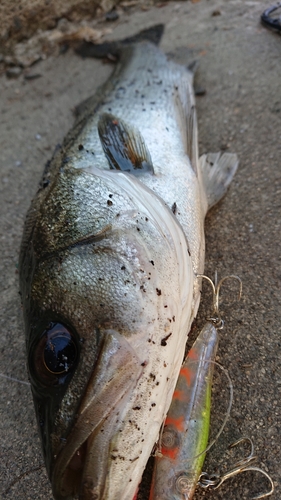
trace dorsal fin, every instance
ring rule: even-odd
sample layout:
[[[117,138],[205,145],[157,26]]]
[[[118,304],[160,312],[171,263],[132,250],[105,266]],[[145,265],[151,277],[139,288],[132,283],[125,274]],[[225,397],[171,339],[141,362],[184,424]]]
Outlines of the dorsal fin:
[[[103,113],[99,118],[98,127],[98,132],[103,148],[111,169],[115,169],[120,170],[138,175],[147,172],[154,173],[151,157],[144,140],[141,134],[138,130],[127,124],[122,120],[111,114],[107,113]]]

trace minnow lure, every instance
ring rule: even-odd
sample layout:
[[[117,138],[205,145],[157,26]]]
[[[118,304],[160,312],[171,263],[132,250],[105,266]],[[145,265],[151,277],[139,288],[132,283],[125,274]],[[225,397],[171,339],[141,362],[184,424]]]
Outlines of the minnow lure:
[[[181,369],[173,400],[165,422],[162,436],[160,441],[161,445],[161,456],[156,456],[150,496],[150,500],[188,500],[192,498],[200,476],[206,453],[209,434],[211,403],[211,393],[213,373],[218,342],[218,329],[223,329],[223,323],[219,310],[219,295],[221,286],[226,279],[231,278],[238,280],[240,284],[239,301],[242,293],[242,284],[240,278],[234,275],[224,277],[217,284],[217,273],[214,284],[208,276],[201,275],[197,276],[207,279],[212,286],[213,294],[213,315],[207,321],[189,353]]]
[[[233,396],[232,384],[228,374],[223,368],[230,382],[230,403],[221,428],[215,439],[207,446],[209,433],[210,419],[212,379],[216,353],[219,339],[217,330],[223,328],[223,321],[219,312],[219,294],[222,283],[230,277],[240,281],[239,301],[242,291],[241,279],[234,275],[225,277],[217,285],[217,275],[214,284],[208,277],[201,275],[211,283],[213,291],[213,315],[205,324],[182,366],[171,406],[164,425],[163,433],[160,440],[160,452],[156,453],[155,463],[149,500],[191,500],[197,486],[216,489],[227,479],[242,472],[251,471],[258,472],[264,475],[270,483],[270,490],[251,498],[256,500],[270,496],[274,490],[274,484],[270,476],[260,468],[252,465],[255,460],[253,442],[248,438],[241,438],[229,447],[233,447],[242,442],[248,441],[251,446],[251,452],[249,456],[236,463],[231,470],[222,475],[210,475],[206,473],[201,473],[206,453],[214,443],[221,433],[228,418]]]
[[[207,322],[204,326],[189,353],[181,369],[172,403],[166,419],[161,440],[160,454],[156,456],[150,496],[150,500],[187,500],[192,498],[200,476],[205,458],[205,452],[207,447],[209,432],[211,401],[211,393],[214,364],[218,343],[218,331],[212,323]]]

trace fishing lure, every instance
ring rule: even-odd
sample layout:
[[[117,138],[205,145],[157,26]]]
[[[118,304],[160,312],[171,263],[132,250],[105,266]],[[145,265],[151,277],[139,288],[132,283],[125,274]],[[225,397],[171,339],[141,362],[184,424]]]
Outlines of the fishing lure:
[[[204,451],[207,447],[209,432],[212,382],[214,365],[210,362],[215,359],[218,343],[218,331],[212,323],[207,322],[201,331],[182,366],[171,406],[166,419],[161,440],[161,451],[156,455],[150,500],[179,500],[192,498],[200,476],[205,457]]]
[[[218,330],[223,328],[223,322],[219,310],[219,294],[222,283],[230,277],[236,279],[240,282],[239,300],[242,292],[242,284],[240,279],[233,275],[225,277],[217,285],[217,274],[214,283],[208,277],[201,275],[211,283],[213,291],[213,316],[207,319],[207,321],[190,351],[182,367],[174,394],[172,403],[165,422],[163,431],[160,441],[160,452],[156,453],[155,463],[149,500],[192,500],[197,484],[204,488],[216,489],[230,477],[245,471],[254,471],[262,473],[270,482],[270,490],[253,497],[256,500],[270,496],[274,490],[274,483],[268,474],[259,468],[252,465],[255,460],[253,442],[248,438],[242,438],[230,446],[235,447],[242,442],[248,441],[251,446],[251,452],[249,456],[239,461],[228,471],[222,475],[210,475],[201,472],[206,454],[221,433],[229,415],[233,395],[230,378],[230,401],[227,412],[221,428],[216,438],[207,446],[209,434],[212,380],[216,353],[219,339]],[[224,370],[228,378],[228,373]]]
[[[221,285],[229,276],[224,278],[217,284],[217,275],[214,283],[207,277],[202,275],[198,276],[206,278],[213,286],[213,316],[208,319],[187,356],[181,370],[171,406],[168,412],[160,442],[161,450],[156,456],[150,500],[174,500],[191,499],[198,483],[205,457],[209,435],[211,403],[211,394],[214,365],[219,339],[218,330],[224,326],[219,311],[219,294]],[[240,278],[232,275],[231,277],[240,281],[240,298],[242,290]]]

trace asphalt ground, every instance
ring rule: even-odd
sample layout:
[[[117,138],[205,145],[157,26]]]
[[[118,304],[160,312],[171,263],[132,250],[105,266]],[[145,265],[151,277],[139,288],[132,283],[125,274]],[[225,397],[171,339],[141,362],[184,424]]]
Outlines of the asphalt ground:
[[[197,99],[200,153],[222,149],[239,154],[239,169],[227,195],[206,217],[206,274],[212,278],[216,269],[220,277],[231,274],[238,275],[243,282],[243,295],[240,302],[232,302],[234,291],[221,305],[226,325],[221,334],[218,359],[228,371],[234,385],[234,402],[225,430],[207,456],[204,468],[210,472],[225,472],[235,459],[249,452],[241,446],[232,457],[227,450],[228,445],[243,436],[250,437],[254,442],[258,466],[270,474],[275,484],[273,499],[280,499],[281,469],[280,465],[281,425],[280,409],[281,375],[280,349],[281,343],[281,308],[280,299],[281,277],[280,239],[281,149],[281,37],[259,25],[259,15],[269,5],[266,1],[202,0],[195,3],[187,2],[166,3],[146,10],[135,7],[124,13],[113,26],[112,39],[124,38],[158,22],[166,23],[161,46],[165,52],[184,65],[196,60],[200,63],[195,83],[201,94]],[[28,71],[41,77],[27,80],[23,74],[17,79],[7,79],[5,75],[0,76],[0,143],[1,147],[0,188],[1,287],[0,292],[0,374],[27,382],[24,332],[19,296],[17,263],[24,218],[41,176],[44,165],[73,123],[73,109],[110,75],[113,66],[96,60],[82,59],[69,50],[65,54],[42,61]],[[0,499],[53,499],[43,463],[30,390],[28,386],[0,376]],[[194,498],[233,500],[249,499],[268,488],[267,480],[257,473],[246,472],[224,483],[218,491],[206,491],[198,488]],[[227,405],[228,383],[222,376],[214,392],[212,418],[212,435],[221,421]],[[202,304],[189,341],[190,346],[211,307],[211,298],[207,284],[203,286]],[[145,478],[139,494],[141,500],[148,499],[149,472]]]

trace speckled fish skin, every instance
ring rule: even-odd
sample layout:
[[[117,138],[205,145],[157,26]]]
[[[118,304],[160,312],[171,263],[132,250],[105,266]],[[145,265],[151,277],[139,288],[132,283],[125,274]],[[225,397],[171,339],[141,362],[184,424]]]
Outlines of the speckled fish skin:
[[[182,361],[188,332],[199,305],[199,284],[194,275],[204,270],[204,238],[203,225],[207,207],[223,195],[228,184],[220,181],[221,191],[214,195],[212,176],[203,172],[197,153],[197,129],[191,73],[183,67],[168,61],[163,53],[150,43],[142,43],[126,49],[110,80],[87,103],[73,128],[46,168],[39,190],[28,212],[20,253],[20,283],[26,331],[29,371],[47,468],[52,484],[54,496],[57,500],[80,498],[86,500],[132,500],[170,404]],[[110,169],[98,132],[98,122],[103,113],[110,113],[140,131],[152,160],[153,172],[138,172],[138,176]],[[66,346],[62,372],[50,373],[47,356],[54,356],[54,343],[62,340]]]

